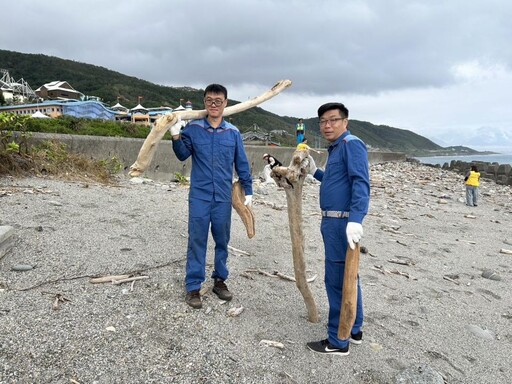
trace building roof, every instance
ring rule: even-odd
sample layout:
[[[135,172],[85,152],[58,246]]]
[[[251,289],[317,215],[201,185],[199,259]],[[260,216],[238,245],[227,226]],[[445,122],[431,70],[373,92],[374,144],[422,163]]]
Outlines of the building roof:
[[[148,110],[140,104],[138,104],[138,105],[130,110],[132,112],[147,112]]]

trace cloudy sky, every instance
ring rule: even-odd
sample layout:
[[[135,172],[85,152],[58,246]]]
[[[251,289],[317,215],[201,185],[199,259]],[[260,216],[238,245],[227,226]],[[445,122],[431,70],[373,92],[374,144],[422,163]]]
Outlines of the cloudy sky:
[[[342,101],[349,109],[351,118],[410,130],[444,145],[468,145],[473,147],[508,146],[512,151],[512,1],[508,0],[331,0],[304,1],[300,0],[148,0],[142,1],[56,0],[40,1],[18,0],[2,3],[3,31],[0,35],[0,48],[25,53],[39,53],[101,66],[162,85],[203,88],[212,81],[226,85],[231,98],[242,101],[259,94],[281,79],[290,79],[294,84],[282,94],[261,106],[265,109],[283,116],[315,117],[318,106],[328,101]]]

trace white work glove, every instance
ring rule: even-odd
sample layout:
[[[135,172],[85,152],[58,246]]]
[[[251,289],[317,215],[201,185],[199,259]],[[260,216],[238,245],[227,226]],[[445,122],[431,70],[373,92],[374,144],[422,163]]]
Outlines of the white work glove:
[[[246,195],[245,198],[244,205],[250,207],[252,206],[252,197],[254,196],[250,195]]]
[[[171,136],[174,136],[179,135],[182,127],[182,124],[180,116],[178,116],[176,123],[169,128],[169,130],[171,134]]]
[[[361,224],[354,222],[348,222],[347,225],[346,229],[347,239],[349,245],[351,249],[355,249],[355,243],[359,243],[359,242],[363,235],[363,228]]]
[[[309,164],[309,174],[314,175],[317,169],[316,163],[311,155],[308,156]]]

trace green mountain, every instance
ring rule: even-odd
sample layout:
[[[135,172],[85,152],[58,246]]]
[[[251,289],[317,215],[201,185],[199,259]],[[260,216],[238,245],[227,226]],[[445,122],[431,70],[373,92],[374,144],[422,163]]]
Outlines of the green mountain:
[[[114,105],[118,101],[127,107],[134,107],[138,102],[138,97],[143,96],[142,103],[145,107],[155,107],[164,106],[175,107],[179,105],[181,100],[190,100],[196,108],[202,107],[203,91],[187,87],[172,87],[159,85],[134,77],[127,76],[103,67],[39,54],[27,54],[4,50],[0,50],[0,68],[8,70],[11,76],[17,79],[23,78],[34,90],[46,83],[58,80],[68,82],[72,87],[86,95],[99,97],[108,105]],[[442,147],[428,139],[410,131],[351,119],[349,129],[371,147],[386,150],[404,152],[410,154],[434,154],[438,151],[444,151]],[[247,111],[232,116],[231,120],[243,133],[256,129],[265,132],[279,129],[288,133],[273,138],[283,145],[294,145],[294,126],[299,117],[280,116],[267,111],[258,106]],[[316,118],[303,118],[307,128],[309,143],[325,147],[326,143],[320,136]],[[230,105],[239,103],[233,100]]]

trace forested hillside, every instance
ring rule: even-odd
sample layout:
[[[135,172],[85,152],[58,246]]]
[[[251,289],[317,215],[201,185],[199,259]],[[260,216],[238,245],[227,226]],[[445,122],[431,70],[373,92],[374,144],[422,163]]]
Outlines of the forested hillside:
[[[77,90],[87,95],[100,97],[108,105],[113,105],[118,101],[128,107],[134,107],[138,102],[138,97],[142,95],[144,107],[153,107],[164,106],[175,107],[180,104],[180,99],[190,100],[196,108],[202,108],[202,99],[203,91],[187,87],[171,87],[158,85],[138,78],[128,76],[102,67],[40,54],[29,54],[0,50],[0,68],[8,70],[11,76],[17,79],[23,78],[34,90],[44,84],[56,80],[66,81]],[[439,150],[443,148],[426,138],[410,131],[351,119],[349,130],[374,148],[405,152],[412,154]],[[280,140],[285,144],[293,145],[294,125],[299,117],[277,115],[257,107],[231,117],[233,122],[243,133],[257,126],[261,131],[286,130],[290,135]],[[309,132],[319,134],[316,116],[309,118],[302,116]],[[238,102],[230,101],[230,105]]]

